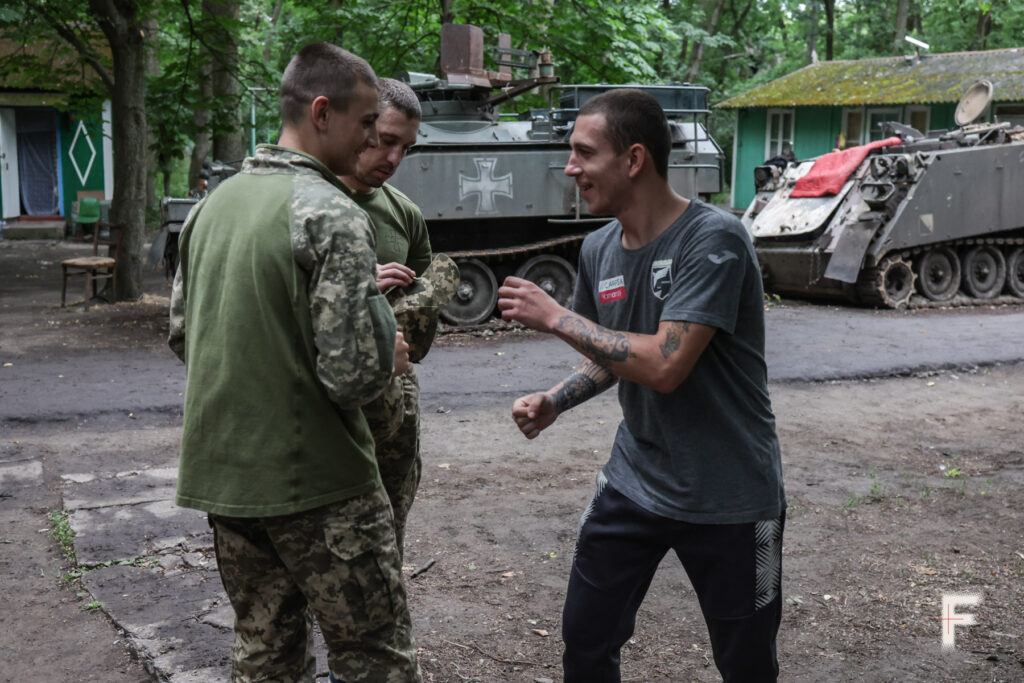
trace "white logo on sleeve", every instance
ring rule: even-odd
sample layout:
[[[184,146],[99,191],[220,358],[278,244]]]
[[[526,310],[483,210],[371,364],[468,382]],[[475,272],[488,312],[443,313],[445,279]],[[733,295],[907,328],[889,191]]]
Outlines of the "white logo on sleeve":
[[[671,259],[653,261],[651,267],[651,285],[652,293],[659,299],[665,299],[669,292],[672,282],[672,274],[671,269],[672,263]]]
[[[720,265],[730,260],[739,258],[738,255],[728,250],[724,250],[719,254],[708,254],[708,258],[713,264]]]

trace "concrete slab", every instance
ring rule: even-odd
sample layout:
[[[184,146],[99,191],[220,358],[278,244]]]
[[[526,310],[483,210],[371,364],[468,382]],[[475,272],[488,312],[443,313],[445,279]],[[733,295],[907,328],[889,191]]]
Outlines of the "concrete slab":
[[[212,683],[229,680],[234,613],[222,587],[217,569],[212,534],[204,513],[179,507],[173,503],[176,468],[169,467],[114,473],[67,473],[63,475],[65,505],[75,537],[75,551],[80,566],[86,569],[81,579],[85,587],[113,622],[123,629],[144,663],[157,676],[172,683]],[[318,671],[327,675],[326,649],[319,631],[313,636]],[[133,564],[120,566],[115,563],[129,561]],[[4,466],[26,465],[19,461]]]
[[[32,485],[41,484],[43,480],[42,461],[35,459],[23,459],[0,462],[0,486],[13,485]]]
[[[72,510],[69,515],[69,521],[75,534],[76,557],[80,565],[88,567],[110,562],[120,562],[173,550],[178,553],[200,550],[213,550],[213,537],[204,513],[175,506],[170,499],[138,504],[121,504],[105,507]]]
[[[159,568],[117,566],[86,572],[82,579],[86,588],[116,624],[125,631],[146,664],[172,683],[225,681],[229,679],[231,649],[233,638],[230,622],[225,619],[225,609],[231,610],[215,567],[165,575]]]
[[[173,467],[147,470],[123,472],[104,476],[69,487],[65,490],[64,507],[70,511],[103,508],[121,505],[133,505],[174,499],[176,471]]]
[[[69,511],[69,521],[75,534],[76,557],[81,566],[91,567],[110,562],[121,562],[172,551],[178,554],[212,551],[212,535],[205,513],[180,507],[173,503],[176,468],[155,468],[88,477],[72,474],[65,475],[64,508]],[[164,557],[161,562],[169,568],[184,563],[179,559],[169,563]],[[189,565],[201,566],[200,556],[192,556]]]

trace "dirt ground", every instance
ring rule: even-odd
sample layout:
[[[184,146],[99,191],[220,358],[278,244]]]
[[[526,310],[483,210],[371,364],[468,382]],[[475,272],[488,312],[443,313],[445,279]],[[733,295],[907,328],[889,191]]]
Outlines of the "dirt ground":
[[[784,545],[784,616],[777,646],[784,680],[1024,681],[1024,364],[881,379],[772,385],[789,505]],[[507,414],[513,396],[496,391],[493,401],[477,406],[447,406],[424,386],[423,416],[424,475],[407,534],[406,569],[410,606],[426,681],[552,681],[560,679],[560,613],[579,514],[592,494],[594,476],[606,459],[620,414],[613,395],[603,396],[569,413],[535,442],[519,437]],[[0,681],[94,680],[115,682],[153,680],[109,618],[76,583],[60,580],[67,571],[47,513],[61,508],[61,474],[69,471],[172,466],[181,417],[172,411],[117,415],[100,411],[91,415],[0,422],[0,465],[15,465],[31,452],[41,456],[42,469],[32,486],[0,479],[0,591],[6,603],[0,614]],[[161,350],[166,329],[166,286],[158,279],[146,288],[154,294],[141,303],[59,310],[59,260],[70,247],[45,243],[16,248],[0,243],[0,362],[72,354],[87,363],[91,350],[114,348]],[[624,681],[719,681],[692,588],[673,557],[664,561],[638,617],[637,632],[622,652]],[[957,648],[945,653],[940,647],[942,595],[954,592],[980,592],[976,626],[957,629]],[[493,336],[448,335],[438,340],[441,347],[492,344]]]

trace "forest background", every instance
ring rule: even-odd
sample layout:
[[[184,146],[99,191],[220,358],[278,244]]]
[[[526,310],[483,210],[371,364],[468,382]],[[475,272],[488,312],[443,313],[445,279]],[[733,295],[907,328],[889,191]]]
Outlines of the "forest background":
[[[918,49],[903,39],[908,35],[929,44],[932,53],[1024,46],[1024,3],[1014,0],[663,0],[614,2],[605,0],[6,0],[0,7],[0,38],[22,47],[0,57],[0,72],[17,69],[42,83],[54,75],[53,53],[28,47],[48,43],[67,55],[60,80],[80,83],[68,106],[87,110],[97,100],[111,99],[115,157],[112,221],[135,226],[124,245],[132,258],[127,279],[119,276],[118,299],[141,297],[141,245],[161,195],[181,196],[198,185],[202,160],[234,161],[248,155],[253,129],[256,142],[275,141],[279,124],[277,97],[281,73],[292,55],[308,42],[328,40],[365,58],[380,76],[403,71],[438,73],[440,26],[447,22],[474,24],[484,29],[486,46],[497,46],[497,33],[510,33],[513,47],[549,49],[562,83],[655,83],[690,82],[709,87],[715,103],[816,61],[906,55]],[[733,131],[732,112],[715,112],[710,131],[726,153],[725,167],[730,168]],[[527,104],[543,105],[543,93]]]

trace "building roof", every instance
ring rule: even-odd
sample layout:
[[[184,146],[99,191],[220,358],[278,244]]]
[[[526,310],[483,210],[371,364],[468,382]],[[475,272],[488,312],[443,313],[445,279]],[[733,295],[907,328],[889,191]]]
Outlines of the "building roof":
[[[994,85],[994,99],[1000,101],[1024,101],[1024,47],[978,52],[967,52],[857,60],[818,62],[719,103],[715,107],[730,109],[764,107],[868,105],[957,102],[972,85],[983,79],[989,80]]]

